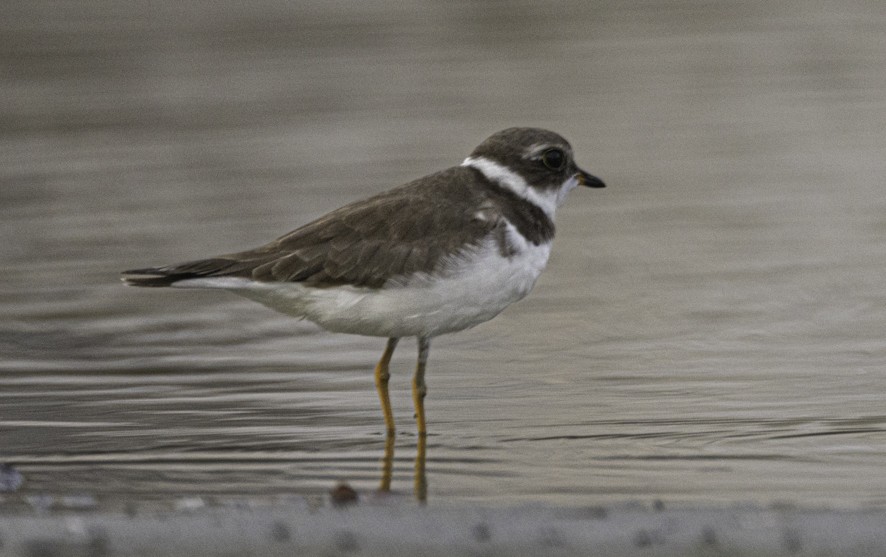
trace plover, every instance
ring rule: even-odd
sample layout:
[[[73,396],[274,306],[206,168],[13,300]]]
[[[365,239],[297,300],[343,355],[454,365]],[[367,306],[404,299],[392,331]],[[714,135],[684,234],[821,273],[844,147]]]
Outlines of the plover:
[[[432,337],[466,329],[491,319],[529,293],[547,263],[555,231],[554,212],[573,188],[580,185],[602,189],[604,182],[576,166],[570,144],[558,134],[539,128],[508,128],[485,139],[460,165],[429,175],[396,188],[344,206],[256,249],[173,265],[124,271],[122,280],[128,285],[146,287],[203,288],[228,290],[289,315],[309,320],[330,331],[388,338],[386,347],[375,369],[375,380],[389,437],[394,434],[395,426],[388,393],[390,359],[401,337],[417,337],[418,358],[412,386],[418,434],[427,435],[423,400],[426,394],[425,371]]]

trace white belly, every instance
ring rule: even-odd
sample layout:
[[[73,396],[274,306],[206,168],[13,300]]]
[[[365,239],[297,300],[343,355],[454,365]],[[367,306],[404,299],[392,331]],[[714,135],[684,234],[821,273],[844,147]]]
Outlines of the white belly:
[[[545,266],[550,252],[550,244],[538,246],[524,244],[517,254],[509,258],[502,257],[494,243],[490,242],[470,257],[453,263],[443,278],[433,280],[427,275],[414,277],[404,284],[387,284],[382,290],[348,286],[318,288],[296,283],[259,282],[232,278],[198,279],[176,283],[177,287],[224,288],[287,314],[308,319],[330,331],[382,337],[431,336],[462,330],[491,319],[512,303],[527,295]]]

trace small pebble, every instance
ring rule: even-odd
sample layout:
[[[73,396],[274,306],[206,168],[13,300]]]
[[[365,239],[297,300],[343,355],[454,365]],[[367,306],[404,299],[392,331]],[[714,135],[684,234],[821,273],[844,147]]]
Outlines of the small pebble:
[[[359,498],[357,492],[346,483],[340,483],[335,488],[330,491],[330,499],[333,506],[340,507],[357,503]]]
[[[71,510],[91,510],[97,508],[98,506],[97,500],[92,495],[82,494],[81,495],[62,496],[57,503],[57,506],[62,509]]]
[[[55,502],[55,498],[53,496],[44,494],[32,495],[25,498],[28,504],[38,512],[48,512]]]
[[[2,463],[0,466],[0,492],[14,492],[23,484],[24,480],[22,475],[10,464]]]
[[[188,498],[182,498],[175,501],[174,507],[176,511],[192,511],[204,508],[206,504],[202,497],[190,497]]]

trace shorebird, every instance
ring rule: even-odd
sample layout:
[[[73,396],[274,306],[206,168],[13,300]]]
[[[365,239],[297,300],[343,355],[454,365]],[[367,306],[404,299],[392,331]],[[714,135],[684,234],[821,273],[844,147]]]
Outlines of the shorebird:
[[[570,144],[557,133],[537,128],[508,128],[487,138],[461,163],[377,195],[345,205],[259,248],[177,264],[124,271],[123,281],[131,286],[218,289],[230,291],[292,316],[307,319],[330,331],[388,338],[385,349],[375,368],[375,381],[389,438],[395,434],[395,424],[388,392],[390,361],[400,337],[417,337],[418,357],[412,388],[419,438],[426,436],[424,401],[426,394],[425,371],[432,337],[473,327],[492,318],[529,293],[547,263],[555,232],[554,219],[556,210],[575,186],[604,187],[603,181],[576,166]]]

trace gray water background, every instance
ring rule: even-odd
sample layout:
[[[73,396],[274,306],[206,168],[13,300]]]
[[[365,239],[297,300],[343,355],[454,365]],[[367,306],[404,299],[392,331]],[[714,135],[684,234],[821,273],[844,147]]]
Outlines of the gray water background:
[[[749,502],[868,507],[886,505],[886,196],[886,3],[858,1],[490,2],[62,2],[6,1],[0,27],[0,457],[24,474],[23,494],[92,494],[102,501],[324,493],[339,479],[367,492],[378,485],[385,436],[371,371],[385,344],[379,339],[330,334],[226,293],[129,289],[118,284],[118,271],[255,247],[342,204],[459,162],[488,134],[514,124],[553,128],[571,140],[580,164],[606,181],[609,189],[575,191],[560,212],[553,257],[531,296],[486,325],[434,340],[428,369],[428,501],[535,502],[570,505],[632,500],[693,504]],[[404,340],[393,361],[391,388],[399,431],[392,487],[409,494],[415,442],[409,386],[416,347]]]

